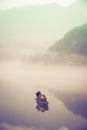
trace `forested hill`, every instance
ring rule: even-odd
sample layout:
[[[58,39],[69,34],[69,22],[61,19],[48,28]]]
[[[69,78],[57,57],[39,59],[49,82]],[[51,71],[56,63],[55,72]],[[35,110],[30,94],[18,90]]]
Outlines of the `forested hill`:
[[[59,52],[65,53],[69,53],[82,54],[87,55],[87,23],[81,26],[77,27],[76,27],[64,35],[64,37],[55,43],[55,44],[48,48],[49,51],[52,52],[56,52],[61,53]]]

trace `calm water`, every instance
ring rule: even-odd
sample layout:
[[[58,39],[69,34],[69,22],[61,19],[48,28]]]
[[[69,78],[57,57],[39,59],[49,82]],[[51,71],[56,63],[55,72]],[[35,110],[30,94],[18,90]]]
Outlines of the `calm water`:
[[[5,62],[0,62],[0,130],[87,130],[87,67],[81,66],[55,66],[35,64],[28,64],[17,62],[9,62],[3,61]],[[35,92],[37,91],[40,90],[41,92],[47,96],[47,100],[49,101],[49,111],[48,111],[44,113],[39,112],[35,109],[36,105],[35,98]]]

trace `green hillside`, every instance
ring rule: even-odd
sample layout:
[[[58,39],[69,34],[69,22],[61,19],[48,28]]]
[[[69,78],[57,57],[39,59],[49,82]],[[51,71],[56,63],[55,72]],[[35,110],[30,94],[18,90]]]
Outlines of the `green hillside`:
[[[60,52],[65,53],[69,53],[82,54],[87,55],[87,23],[79,27],[75,27],[74,29],[65,34],[63,38],[56,42],[56,43],[47,49],[51,52],[58,52],[59,53]]]

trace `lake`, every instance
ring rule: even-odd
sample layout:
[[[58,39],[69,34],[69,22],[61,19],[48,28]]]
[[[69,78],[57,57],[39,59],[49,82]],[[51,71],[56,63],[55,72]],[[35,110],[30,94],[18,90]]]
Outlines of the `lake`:
[[[1,61],[0,64],[0,130],[87,130],[87,66],[79,66],[75,65],[71,66],[65,65],[59,65],[33,64],[16,61]],[[43,113],[36,110],[35,94],[38,90],[45,94],[49,103],[49,111],[47,111]]]

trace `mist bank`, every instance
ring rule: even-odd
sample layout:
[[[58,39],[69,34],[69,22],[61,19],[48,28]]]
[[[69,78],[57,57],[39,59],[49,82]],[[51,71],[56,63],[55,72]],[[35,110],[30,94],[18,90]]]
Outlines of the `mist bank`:
[[[22,62],[11,62],[3,61],[5,62],[0,62],[0,81],[2,84],[6,82],[7,85],[10,81],[11,84],[15,84],[17,83],[20,87],[25,86],[32,88],[32,86],[38,89],[42,88],[48,90],[57,91],[61,93],[62,92],[68,92],[68,93],[72,92],[76,93],[87,94],[87,79],[86,81],[87,73],[87,66],[72,66],[66,65],[68,66],[60,65],[60,66],[41,64],[32,64],[26,63],[26,64]],[[0,86],[3,87],[3,85]],[[49,82],[50,80],[50,84]]]
[[[37,51],[38,52],[33,51],[33,52],[29,50],[30,51],[26,50],[28,51],[18,51],[10,50],[12,51],[8,51],[1,53],[0,51],[0,62],[3,61],[17,61],[25,63],[34,64],[32,65],[36,64],[40,64],[51,65],[82,65],[86,66],[87,64],[87,55],[78,54],[66,53],[49,52],[45,52]]]
[[[36,64],[57,65],[87,65],[87,55],[77,54],[73,53],[75,54],[70,53],[66,52],[68,53],[61,52],[63,53],[53,52],[48,52],[47,50],[45,51],[38,51],[26,49],[20,50],[22,49],[18,50],[20,49],[5,49],[1,51],[0,52],[0,61],[19,61],[27,63]]]
[[[63,53],[49,52],[44,53],[40,52],[38,53],[37,51],[37,53],[29,55],[26,55],[21,58],[21,61],[25,61],[31,63],[40,63],[54,65],[59,65],[57,64],[61,65],[59,64],[72,65],[87,65],[87,56],[85,55],[80,55],[69,53]]]

